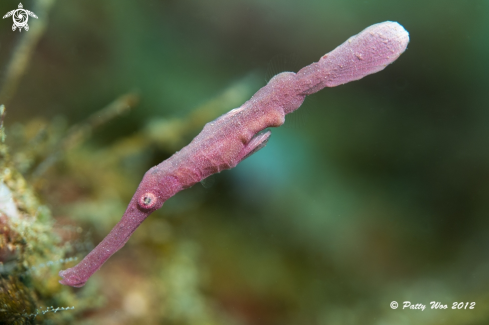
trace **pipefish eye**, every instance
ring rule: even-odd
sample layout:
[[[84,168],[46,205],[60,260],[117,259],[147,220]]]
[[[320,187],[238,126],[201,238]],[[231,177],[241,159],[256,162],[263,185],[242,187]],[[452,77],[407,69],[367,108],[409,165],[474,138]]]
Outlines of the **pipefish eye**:
[[[154,207],[156,205],[157,201],[157,197],[151,192],[146,192],[148,193],[144,193],[139,199],[138,202],[139,206],[143,209],[150,209]]]

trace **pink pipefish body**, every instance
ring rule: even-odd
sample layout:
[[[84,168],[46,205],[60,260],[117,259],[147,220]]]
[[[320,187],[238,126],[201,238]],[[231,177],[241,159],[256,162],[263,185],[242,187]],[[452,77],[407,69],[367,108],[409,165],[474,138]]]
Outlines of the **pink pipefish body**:
[[[206,124],[202,131],[185,147],[163,162],[147,171],[121,219],[99,245],[94,249],[77,265],[59,273],[63,278],[60,283],[76,287],[82,287],[90,276],[98,270],[108,258],[121,248],[140,224],[154,211],[160,208],[166,200],[182,190],[189,187],[215,173],[235,167],[238,163],[264,146],[272,133],[264,130],[270,127],[278,127],[284,123],[285,115],[299,108],[305,97],[327,87],[332,87],[362,78],[367,75],[380,71],[399,57],[405,50],[409,41],[409,34],[402,26],[395,22],[385,22],[370,26],[312,64],[303,68],[298,73],[288,72],[280,73],[273,78],[250,99],[240,107],[232,110],[215,120]]]

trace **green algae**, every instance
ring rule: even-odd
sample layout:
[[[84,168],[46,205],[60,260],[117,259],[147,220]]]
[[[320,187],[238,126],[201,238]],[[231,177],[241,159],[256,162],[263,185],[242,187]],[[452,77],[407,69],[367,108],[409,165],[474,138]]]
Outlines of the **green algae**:
[[[74,319],[76,313],[85,310],[89,304],[86,298],[81,298],[57,284],[57,272],[62,264],[73,262],[73,258],[64,258],[70,251],[70,246],[62,244],[62,239],[55,226],[55,222],[48,207],[43,205],[32,186],[17,169],[4,140],[0,145],[0,183],[2,187],[2,193],[0,209],[0,277],[0,323],[10,324],[34,324],[48,322],[52,324],[62,324]],[[0,132],[5,135],[5,130],[2,125]],[[69,307],[71,311],[64,311]],[[75,305],[78,310],[73,310]]]

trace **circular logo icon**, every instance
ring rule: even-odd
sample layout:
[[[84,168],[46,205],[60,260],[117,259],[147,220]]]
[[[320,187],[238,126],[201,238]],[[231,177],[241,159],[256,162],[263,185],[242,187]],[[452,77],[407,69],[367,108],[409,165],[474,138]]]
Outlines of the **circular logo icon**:
[[[17,26],[23,26],[28,19],[28,16],[25,10],[19,9],[20,10],[16,10],[15,14],[13,15],[13,19]]]
[[[398,303],[396,301],[392,301],[390,304],[390,307],[393,309],[397,309],[398,307]]]

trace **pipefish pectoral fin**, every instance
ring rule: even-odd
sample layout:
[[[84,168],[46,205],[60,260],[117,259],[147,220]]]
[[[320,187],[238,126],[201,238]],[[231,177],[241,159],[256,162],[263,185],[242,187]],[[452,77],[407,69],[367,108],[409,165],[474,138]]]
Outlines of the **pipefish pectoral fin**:
[[[216,175],[214,174],[205,178],[200,181],[201,185],[206,189],[208,189],[214,185],[216,181]]]

